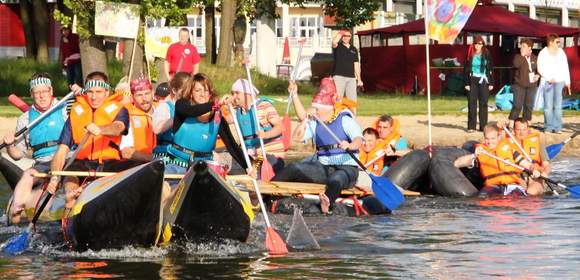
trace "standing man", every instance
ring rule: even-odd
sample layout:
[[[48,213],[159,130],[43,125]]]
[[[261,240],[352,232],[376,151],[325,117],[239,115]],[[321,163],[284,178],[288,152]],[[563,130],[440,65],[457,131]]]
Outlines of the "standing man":
[[[338,98],[341,99],[346,95],[347,98],[353,101],[357,101],[357,86],[363,86],[357,49],[353,46],[351,44],[352,33],[347,29],[343,29],[334,37],[332,42],[334,62],[333,69],[334,81],[336,85]]]
[[[69,89],[74,90],[70,87],[75,84],[80,86],[82,83],[82,69],[80,52],[79,45],[79,39],[78,35],[71,33],[70,27],[64,25],[61,30],[62,36],[60,46],[60,55],[63,68],[66,72]]]
[[[513,128],[514,122],[519,116],[523,107],[523,118],[528,121],[531,121],[536,90],[539,77],[537,73],[537,58],[532,52],[532,48],[533,42],[529,39],[523,39],[520,44],[520,53],[515,55],[513,60],[514,76],[514,82],[512,86],[514,93],[514,103],[509,116],[510,123],[508,127]]]
[[[152,154],[156,144],[156,136],[153,131],[152,116],[154,110],[153,101],[153,95],[151,82],[147,79],[142,77],[141,78],[131,81],[130,86],[132,95],[133,103],[126,105],[129,115],[130,121],[130,125],[128,130],[128,134],[123,136],[120,145],[121,155],[123,159],[130,159],[143,162],[147,162],[152,160]]]
[[[199,71],[199,63],[201,62],[201,58],[195,46],[191,44],[190,39],[189,30],[186,28],[181,28],[179,32],[179,41],[173,44],[168,48],[164,64],[164,71],[167,78],[170,81],[177,72],[185,72],[191,75],[196,75]]]
[[[67,117],[66,110],[66,106],[62,105],[61,109],[57,109],[37,124],[31,128],[27,136],[16,140],[14,133],[10,133],[4,136],[4,143],[8,145],[7,150],[9,156],[15,160],[19,160],[26,155],[30,148],[32,151],[32,156],[34,160],[34,165],[25,171],[16,186],[14,192],[12,205],[10,211],[11,222],[15,224],[20,223],[21,213],[26,207],[34,207],[34,203],[37,199],[40,193],[34,194],[32,190],[33,185],[42,179],[34,178],[33,174],[40,172],[46,172],[50,170],[50,163],[57,148],[57,142]],[[30,93],[34,103],[27,112],[21,115],[17,121],[16,132],[25,127],[31,122],[40,117],[42,114],[56,105],[57,101],[53,96],[53,88],[51,84],[50,76],[46,73],[34,73],[29,81],[30,89]]]

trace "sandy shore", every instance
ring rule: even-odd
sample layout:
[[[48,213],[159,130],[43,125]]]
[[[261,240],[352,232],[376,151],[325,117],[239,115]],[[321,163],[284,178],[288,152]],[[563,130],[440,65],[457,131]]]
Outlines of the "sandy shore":
[[[443,115],[441,116],[434,116],[432,120],[432,136],[434,145],[447,146],[459,146],[469,140],[481,140],[482,136],[481,132],[471,133],[466,133],[467,119],[465,115]],[[425,147],[428,142],[427,115],[415,115],[413,116],[400,116],[401,128],[401,132],[415,148],[420,148]],[[558,143],[564,140],[574,132],[580,130],[580,116],[564,117],[564,129],[562,134],[545,133],[544,136],[548,145]],[[8,118],[0,117],[0,135],[14,130],[17,118]],[[580,137],[576,137],[572,142],[568,143],[562,153],[568,155],[580,155]],[[373,117],[357,117],[358,121],[362,128],[368,127],[376,119]],[[292,150],[299,153],[311,150],[311,146],[297,143],[293,143]],[[533,127],[543,127],[543,118],[535,116],[536,120],[532,124]],[[499,115],[489,115],[490,121],[495,121],[504,116]],[[293,126],[297,126],[297,122],[293,122]]]

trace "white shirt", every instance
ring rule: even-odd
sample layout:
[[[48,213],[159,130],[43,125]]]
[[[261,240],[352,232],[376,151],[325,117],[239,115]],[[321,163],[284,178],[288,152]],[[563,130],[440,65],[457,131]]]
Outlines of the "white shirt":
[[[154,109],[154,111],[152,117],[153,129],[154,133],[159,134],[160,134],[166,131],[155,131],[157,127],[158,127],[162,124],[170,120],[171,120],[171,115],[169,106],[167,103],[167,101],[163,101],[158,104]],[[170,128],[171,130],[171,125]]]
[[[544,47],[539,53],[537,63],[538,71],[542,77],[542,82],[548,82],[555,79],[555,82],[563,82],[567,85],[570,85],[570,75],[568,63],[566,55],[562,49],[558,48],[557,54],[554,55],[550,54],[548,48]]]

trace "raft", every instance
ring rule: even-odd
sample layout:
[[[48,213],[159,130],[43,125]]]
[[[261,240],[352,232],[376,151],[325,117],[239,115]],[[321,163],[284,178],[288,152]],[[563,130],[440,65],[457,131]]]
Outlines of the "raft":
[[[0,171],[6,180],[11,189],[14,190],[23,173],[23,169],[12,161],[9,156],[2,153],[0,156]],[[28,162],[24,163],[28,165]],[[32,166],[31,162],[29,165]]]
[[[431,191],[428,187],[428,171],[430,163],[429,155],[427,151],[420,149],[422,150],[414,150],[408,153],[392,164],[383,176],[388,178],[396,185],[404,190],[417,191],[423,193],[430,193]]]
[[[170,242],[190,241],[199,242],[229,239],[245,242],[249,236],[251,223],[254,217],[253,211],[250,203],[242,198],[239,191],[231,184],[227,183],[221,176],[217,174],[203,161],[198,161],[189,169],[184,178],[180,181],[174,196],[170,199],[163,212],[163,231],[160,244],[166,244]]]
[[[160,209],[163,180],[164,164],[160,161],[153,161],[118,173],[114,175],[98,179],[88,184],[77,200],[64,224],[64,233],[65,239],[75,251],[98,250],[109,248],[119,248],[128,245],[148,247],[154,245],[158,232],[158,226],[160,222]]]
[[[464,149],[453,147],[439,147],[434,150],[429,169],[429,176],[432,186],[436,193],[443,196],[458,197],[468,197],[477,195],[479,190],[464,174],[464,172],[472,172],[471,170],[466,170],[462,171],[454,166],[454,161],[458,158],[464,155],[470,154],[470,152]]]

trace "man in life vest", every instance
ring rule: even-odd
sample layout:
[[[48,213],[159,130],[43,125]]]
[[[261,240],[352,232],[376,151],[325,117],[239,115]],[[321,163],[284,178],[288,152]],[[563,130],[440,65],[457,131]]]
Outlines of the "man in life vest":
[[[276,172],[280,170],[284,167],[284,148],[282,140],[282,133],[284,129],[282,121],[278,113],[272,104],[268,101],[261,99],[256,100],[256,109],[253,105],[249,80],[243,79],[239,79],[234,82],[231,89],[235,111],[239,124],[248,152],[251,156],[260,157],[262,154],[260,150],[260,142],[259,137],[263,139],[268,160]],[[254,113],[257,113],[259,125],[256,125]],[[253,93],[258,94],[258,90],[254,87]]]
[[[342,141],[338,143],[316,120],[304,121],[295,129],[293,138],[305,142],[313,138],[317,149],[316,160],[299,162],[290,164],[274,177],[272,181],[288,181],[326,184],[325,192],[319,194],[321,211],[325,213],[330,213],[335,202],[342,190],[354,186],[358,176],[358,168],[356,163],[345,150],[347,149],[357,154],[362,144],[363,140],[361,129],[353,117],[353,113],[346,109],[340,112],[335,112],[334,107],[336,100],[336,88],[333,83],[321,83],[320,91],[313,97],[312,108],[308,109],[310,115],[316,114],[319,119],[325,122],[330,129]],[[302,107],[302,103],[294,105]],[[295,103],[301,102],[295,99]]]
[[[528,121],[523,118],[517,118],[514,122],[514,135],[518,142],[518,144],[526,151],[522,151],[516,146],[517,150],[522,153],[525,158],[528,155],[533,163],[537,165],[537,169],[546,176],[550,173],[551,167],[545,145],[540,136],[540,133],[536,132],[531,132],[529,126]],[[526,175],[527,185],[527,191],[528,195],[540,195],[544,193],[544,180],[531,178]],[[509,141],[514,141],[510,137]]]
[[[477,161],[481,174],[484,179],[484,186],[479,192],[483,194],[499,194],[508,195],[514,193],[518,193],[527,196],[526,185],[520,175],[520,170],[491,157],[482,152],[483,151],[495,156],[523,167],[532,171],[532,177],[538,178],[541,174],[534,164],[524,159],[520,152],[518,152],[514,145],[507,140],[500,137],[499,129],[496,124],[489,124],[484,127],[484,135],[483,144],[476,144],[476,153],[463,156],[458,158],[454,163],[457,168],[468,167],[473,168]]]
[[[152,160],[152,153],[157,141],[156,136],[153,132],[152,118],[151,116],[154,110],[153,103],[153,95],[151,82],[147,79],[142,77],[130,82],[132,96],[133,100],[133,104],[126,105],[129,114],[130,124],[128,134],[123,136],[120,145],[121,154],[123,159],[130,159],[143,162],[147,162]]]
[[[375,175],[380,176],[384,173],[383,158],[385,154],[384,148],[383,150],[377,145],[379,140],[379,134],[377,130],[373,128],[369,127],[362,131],[364,142],[359,152],[359,158],[362,163]]]
[[[385,154],[384,165],[389,166],[400,157],[411,151],[405,138],[400,135],[400,123],[398,119],[388,115],[381,115],[374,124],[374,128],[378,131],[380,139],[377,144],[377,148],[384,150]]]
[[[20,223],[21,213],[26,207],[33,207],[41,192],[31,189],[39,180],[32,175],[39,172],[46,172],[50,170],[50,163],[57,148],[57,142],[67,117],[66,109],[66,105],[61,105],[61,109],[57,109],[47,116],[41,121],[31,128],[26,136],[16,139],[15,133],[9,133],[4,136],[4,143],[8,145],[7,148],[8,155],[15,160],[19,160],[26,155],[30,148],[32,151],[32,156],[34,160],[34,165],[25,171],[15,188],[9,217],[13,223]],[[25,127],[31,122],[38,118],[46,111],[56,105],[57,101],[53,96],[53,90],[50,77],[47,73],[40,72],[32,75],[29,81],[30,93],[33,100],[33,104],[28,111],[22,114],[17,121],[16,132]]]
[[[68,152],[74,147],[80,149],[73,163],[69,166],[67,170],[82,171],[95,171],[114,172],[121,171],[136,165],[134,161],[120,161],[121,157],[119,147],[122,135],[126,135],[130,125],[128,111],[120,102],[121,96],[117,95],[109,96],[109,90],[108,77],[103,72],[93,72],[86,77],[83,96],[77,96],[76,100],[71,109],[70,114],[58,141],[58,147],[51,164],[51,171],[59,171],[63,169]],[[66,194],[65,208],[71,209],[82,190],[79,186],[81,178],[73,177],[65,177],[64,183]],[[60,176],[51,176],[47,189],[51,194],[56,191],[60,182]]]

